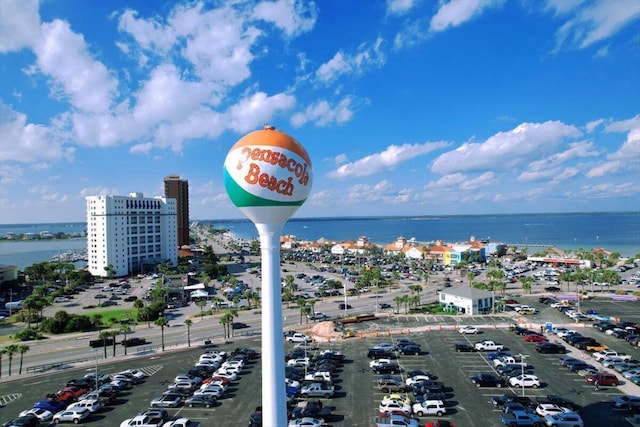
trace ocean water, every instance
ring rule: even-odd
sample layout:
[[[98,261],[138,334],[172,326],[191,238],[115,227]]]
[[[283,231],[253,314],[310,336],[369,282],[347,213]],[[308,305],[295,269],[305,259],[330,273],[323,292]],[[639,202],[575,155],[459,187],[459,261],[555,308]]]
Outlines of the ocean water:
[[[414,238],[422,243],[440,240],[447,242],[464,242],[474,235],[477,239],[505,243],[522,247],[529,246],[529,254],[536,251],[536,245],[551,245],[564,250],[603,248],[610,251],[619,251],[622,256],[630,257],[640,253],[640,212],[627,213],[603,213],[569,214],[437,216],[394,217],[292,218],[284,225],[283,234],[291,234],[305,240],[313,241],[323,238],[333,241],[357,240],[361,236],[366,236],[370,242],[389,244],[401,236],[407,239]],[[51,257],[67,251],[86,251],[86,239],[46,241],[0,241],[0,265],[15,265],[21,269],[34,263],[47,261]],[[86,223],[63,223],[59,224],[34,224],[0,225],[0,237],[12,232],[17,234],[47,231],[54,233],[61,231],[68,234],[86,231]],[[249,220],[198,220],[200,224],[210,223],[217,228],[228,229],[240,238],[249,240],[259,237],[255,227]]]
[[[633,256],[640,253],[640,212],[628,213],[550,214],[522,215],[485,215],[451,216],[329,218],[292,218],[284,225],[283,234],[296,236],[304,240],[315,241],[322,238],[332,241],[356,240],[361,236],[366,236],[370,242],[385,244],[393,242],[400,236],[422,242],[441,240],[448,242],[465,242],[473,235],[479,240],[486,240],[531,248],[529,252],[535,251],[536,245],[551,245],[564,250],[603,248],[610,251],[618,251],[623,256]],[[217,228],[227,228],[239,237],[248,240],[259,237],[255,227],[249,220],[199,221],[203,223],[210,223]]]

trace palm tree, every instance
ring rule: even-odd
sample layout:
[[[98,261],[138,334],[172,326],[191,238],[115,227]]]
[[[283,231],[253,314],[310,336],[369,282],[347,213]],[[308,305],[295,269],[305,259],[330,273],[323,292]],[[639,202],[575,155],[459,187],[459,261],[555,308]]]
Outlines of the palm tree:
[[[131,332],[129,325],[125,324],[121,324],[120,327],[119,332],[122,332],[124,336],[124,339],[126,342],[127,338],[127,334]],[[124,349],[124,354],[126,357],[127,353],[127,347],[125,344]]]
[[[396,305],[396,313],[399,313],[401,302],[402,304],[402,298],[401,296],[397,296],[393,298],[393,300]]]
[[[309,319],[308,316],[311,313],[312,309],[310,306],[306,305],[301,308],[301,315],[304,315],[306,318],[306,322],[307,324]]]
[[[192,324],[193,323],[191,319],[186,319],[184,322],[184,323],[187,327],[187,333],[188,343],[188,347],[190,347],[190,328]]]
[[[8,354],[9,364],[8,375],[11,376],[12,372],[12,363],[13,357],[18,351],[18,346],[14,344],[10,344],[12,345],[8,345],[5,349],[7,354]]]
[[[159,317],[154,323],[161,328],[161,339],[162,351],[165,351],[164,333],[164,329],[169,323],[169,321],[164,317]]]
[[[306,303],[306,302],[303,298],[299,297],[301,298],[296,299],[296,303],[298,306],[300,310],[300,318],[299,323],[302,324],[303,314],[303,308],[305,307]]]
[[[7,352],[6,348],[1,348],[0,351],[0,378],[2,378],[2,359],[3,357]]]
[[[99,340],[100,338],[103,342],[104,356],[105,360],[107,357],[107,341],[111,336],[109,332],[110,331],[101,331],[99,334]]]
[[[19,354],[20,354],[19,373],[20,376],[22,374],[23,362],[23,357],[26,352],[30,350],[29,346],[25,345],[19,345],[17,349]]]
[[[206,307],[206,301],[204,300],[199,300],[196,304],[200,309],[201,315],[201,319],[203,318],[204,314],[204,307]]]
[[[219,322],[223,327],[224,338],[226,339],[228,336],[227,327],[227,323],[228,325],[227,319],[229,315],[230,314],[226,313],[219,318]]]
[[[528,292],[529,293],[531,293],[532,288],[533,278],[530,276],[523,276],[519,279],[522,285],[522,289]]]

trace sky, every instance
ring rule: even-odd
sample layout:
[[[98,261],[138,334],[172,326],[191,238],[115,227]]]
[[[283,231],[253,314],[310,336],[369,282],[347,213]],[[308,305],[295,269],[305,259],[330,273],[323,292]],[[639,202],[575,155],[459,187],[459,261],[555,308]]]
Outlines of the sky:
[[[189,180],[191,220],[244,218],[225,193],[222,166],[229,149],[243,136],[268,124],[294,137],[306,148],[313,165],[313,189],[295,217],[459,215],[615,211],[640,211],[640,3],[636,0],[378,0],[162,1],[0,0],[0,224],[86,221],[86,196],[142,194],[162,197],[164,177],[173,173]]]

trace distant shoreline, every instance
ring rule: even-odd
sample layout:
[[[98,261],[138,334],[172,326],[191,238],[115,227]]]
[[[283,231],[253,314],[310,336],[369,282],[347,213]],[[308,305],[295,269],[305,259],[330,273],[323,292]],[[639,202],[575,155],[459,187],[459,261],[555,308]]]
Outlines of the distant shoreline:
[[[314,221],[339,221],[343,220],[348,221],[357,220],[406,219],[426,219],[449,218],[484,218],[499,217],[554,216],[581,216],[604,215],[640,215],[640,211],[595,211],[593,212],[558,212],[536,213],[495,213],[473,214],[435,214],[413,215],[382,215],[364,216],[312,217],[293,217],[287,222]],[[45,225],[58,226],[62,224],[73,225],[87,224],[85,220],[84,221],[21,223],[0,223],[0,229],[7,227],[24,227]],[[250,219],[240,217],[238,218],[198,219],[191,219],[190,222],[220,222],[224,223],[231,222],[250,222]]]

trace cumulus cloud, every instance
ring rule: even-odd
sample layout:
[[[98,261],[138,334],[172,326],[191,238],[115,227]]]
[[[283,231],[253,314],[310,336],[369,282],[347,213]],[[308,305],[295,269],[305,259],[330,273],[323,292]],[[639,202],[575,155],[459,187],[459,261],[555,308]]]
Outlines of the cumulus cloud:
[[[634,21],[640,16],[640,3],[635,0],[620,0],[616,1],[602,0],[595,0],[579,8],[573,7],[575,2],[568,2],[569,4],[562,6],[562,2],[558,1],[552,2],[550,7],[556,10],[560,14],[570,14],[569,18],[556,32],[556,51],[567,45],[581,49],[587,48],[593,44],[609,38]]]
[[[579,137],[581,133],[576,127],[556,121],[549,121],[542,123],[524,123],[507,132],[501,132],[491,137],[482,143],[466,143],[454,150],[441,155],[432,162],[431,170],[436,173],[443,174],[468,171],[491,169],[511,169],[533,160],[549,150],[555,148],[563,139]]]
[[[40,27],[39,4],[38,0],[3,0],[0,6],[0,53],[17,51],[23,48],[33,46],[40,36]]]
[[[433,33],[443,31],[449,28],[458,26],[482,14],[486,9],[498,7],[503,3],[503,0],[449,0],[451,1],[441,3],[440,7],[436,14],[431,18],[430,29]]]
[[[374,43],[360,45],[356,53],[352,54],[341,51],[337,52],[330,60],[323,64],[317,69],[316,74],[317,80],[325,84],[329,84],[344,75],[359,75],[368,70],[382,67],[386,61],[386,56],[383,50],[384,40],[379,36]]]
[[[422,144],[415,144],[391,145],[384,151],[370,155],[350,163],[341,166],[329,173],[328,177],[341,179],[351,177],[362,177],[372,175],[383,171],[396,169],[395,167],[404,162],[427,154],[435,150],[446,147],[449,144],[445,142],[431,142]]]
[[[314,2],[305,3],[297,0],[280,0],[273,2],[262,2],[257,5],[253,12],[254,19],[261,19],[273,23],[276,27],[281,29],[288,36],[292,36],[307,32],[313,29],[317,18],[318,12]]]
[[[41,25],[42,37],[35,43],[34,50],[37,57],[37,66],[40,71],[52,79],[54,95],[62,99],[66,99],[78,110],[93,113],[106,112],[112,104],[113,98],[117,92],[117,81],[103,64],[92,57],[88,51],[84,37],[72,31],[67,21],[56,20],[50,23],[46,23]]]
[[[58,132],[47,126],[27,122],[27,116],[14,110],[0,100],[0,147],[0,162],[5,161],[30,163],[44,160],[51,161],[63,158],[71,158],[74,150],[69,147],[65,147],[63,140],[59,137]]]
[[[233,130],[239,132],[246,132],[257,128],[271,119],[277,113],[291,109],[295,104],[295,98],[290,95],[282,93],[270,96],[263,92],[259,92],[245,98],[229,109],[227,114],[228,120],[228,127]]]
[[[351,119],[354,113],[352,107],[352,97],[344,97],[334,108],[325,100],[321,100],[309,106],[302,112],[295,113],[291,118],[291,125],[297,128],[309,122],[313,122],[317,126],[321,127],[334,124],[339,124],[347,122]]]
[[[428,31],[429,23],[422,19],[416,19],[404,24],[395,36],[394,38],[393,47],[396,51],[405,48],[409,48],[418,45],[431,37],[431,33]]]

